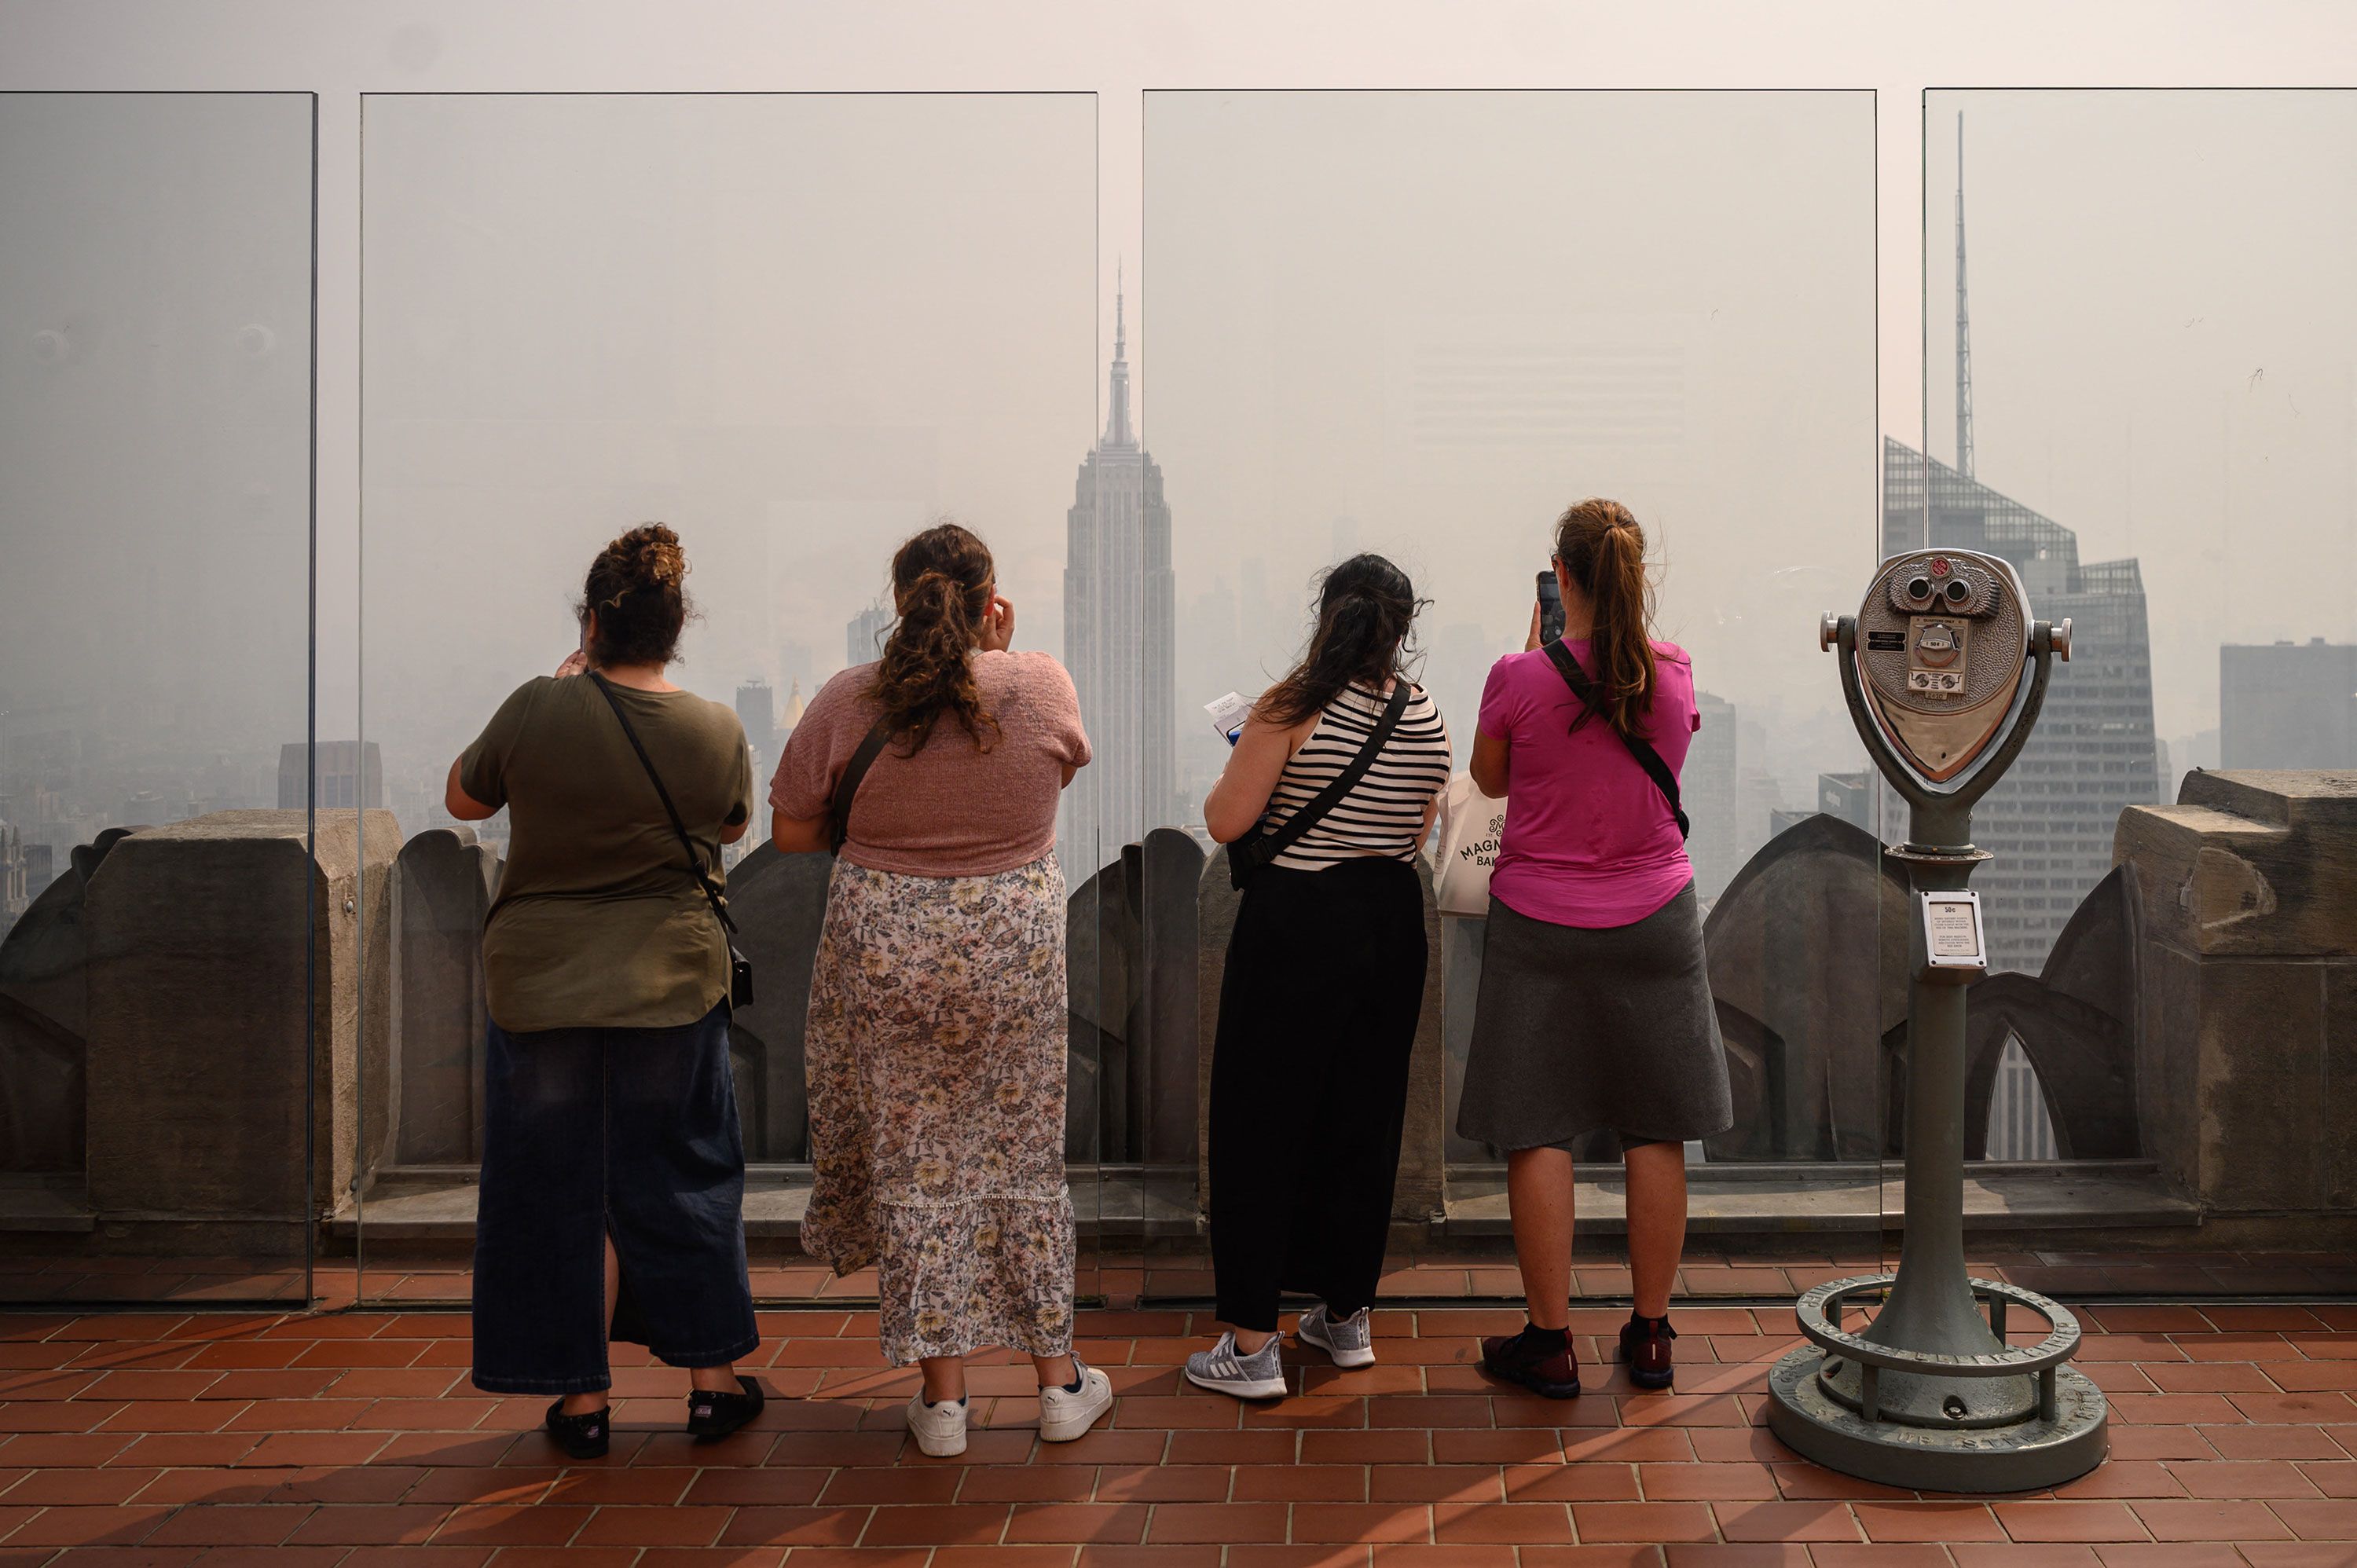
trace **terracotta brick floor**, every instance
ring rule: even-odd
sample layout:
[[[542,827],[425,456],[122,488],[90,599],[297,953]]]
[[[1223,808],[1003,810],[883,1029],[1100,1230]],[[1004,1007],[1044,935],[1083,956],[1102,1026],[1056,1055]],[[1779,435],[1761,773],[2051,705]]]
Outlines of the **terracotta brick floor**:
[[[2287,1568],[2357,1563],[2357,1306],[2090,1306],[2083,1366],[2114,1397],[2114,1459],[2056,1494],[1986,1499],[1917,1496],[1853,1482],[1793,1458],[1760,1428],[1763,1371],[1789,1345],[1790,1308],[1684,1308],[1679,1392],[1639,1395],[1597,1369],[1595,1335],[1610,1335],[1621,1313],[1583,1310],[1576,1326],[1593,1391],[1566,1404],[1493,1389],[1474,1371],[1475,1337],[1517,1324],[1511,1310],[1454,1306],[1379,1310],[1379,1366],[1341,1374],[1316,1359],[1297,1362],[1297,1395],[1265,1410],[1183,1391],[1176,1367],[1204,1321],[1183,1310],[1084,1313],[1082,1353],[1112,1371],[1121,1396],[1110,1425],[1069,1446],[1039,1445],[1028,1369],[995,1356],[974,1371],[977,1430],[962,1460],[927,1460],[906,1443],[899,1408],[914,1376],[880,1368],[867,1312],[816,1307],[764,1314],[760,1370],[776,1398],[759,1427],[706,1449],[678,1434],[680,1375],[634,1360],[619,1370],[618,1441],[608,1461],[569,1466],[535,1430],[541,1402],[486,1398],[467,1383],[467,1317],[457,1313],[355,1311],[296,1316],[183,1311],[0,1316],[0,1568],[84,1564],[154,1568],[266,1558],[296,1568],[525,1568],[555,1549],[584,1568],[847,1563],[888,1568],[1584,1568],[1587,1564],[2174,1568],[2222,1563]]]

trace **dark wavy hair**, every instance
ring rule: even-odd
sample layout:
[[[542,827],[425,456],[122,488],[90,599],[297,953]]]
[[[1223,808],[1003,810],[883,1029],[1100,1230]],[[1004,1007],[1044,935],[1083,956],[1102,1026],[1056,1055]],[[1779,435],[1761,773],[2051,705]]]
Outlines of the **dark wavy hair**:
[[[673,662],[684,625],[694,610],[683,586],[689,566],[678,536],[666,525],[656,521],[637,527],[610,542],[591,563],[576,613],[586,627],[589,615],[596,615],[596,631],[585,651],[593,666],[599,668]]]
[[[1300,662],[1260,699],[1259,716],[1273,724],[1288,727],[1321,712],[1348,686],[1361,682],[1380,691],[1387,679],[1407,679],[1405,662],[1415,619],[1424,602],[1417,599],[1408,576],[1385,556],[1362,553],[1329,569],[1318,582],[1316,627]]]
[[[995,718],[985,707],[968,658],[980,641],[995,581],[994,557],[979,537],[958,523],[944,521],[907,540],[894,554],[891,570],[897,620],[885,642],[870,692],[880,702],[892,736],[905,743],[911,755],[924,745],[941,715],[954,716],[979,748],[986,751],[1001,732]]]
[[[1656,663],[1651,638],[1655,597],[1644,564],[1645,539],[1641,525],[1626,507],[1616,501],[1592,497],[1574,504],[1563,513],[1556,525],[1555,558],[1563,563],[1572,581],[1588,595],[1595,607],[1590,646],[1597,664],[1595,686],[1598,703],[1609,726],[1623,737],[1640,736],[1656,688]],[[1587,716],[1585,708],[1574,728]]]

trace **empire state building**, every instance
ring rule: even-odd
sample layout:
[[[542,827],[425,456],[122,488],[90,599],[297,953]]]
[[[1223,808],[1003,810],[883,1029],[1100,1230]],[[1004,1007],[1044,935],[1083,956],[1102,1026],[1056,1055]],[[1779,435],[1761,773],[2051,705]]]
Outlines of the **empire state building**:
[[[1125,343],[1125,302],[1117,290],[1116,339],[1111,372],[1108,420],[1103,436],[1079,467],[1075,501],[1068,513],[1068,554],[1064,579],[1065,650],[1094,758],[1065,792],[1059,855],[1075,887],[1156,826],[1178,825],[1174,700],[1175,628],[1170,517],[1159,468],[1146,452],[1132,426]]]

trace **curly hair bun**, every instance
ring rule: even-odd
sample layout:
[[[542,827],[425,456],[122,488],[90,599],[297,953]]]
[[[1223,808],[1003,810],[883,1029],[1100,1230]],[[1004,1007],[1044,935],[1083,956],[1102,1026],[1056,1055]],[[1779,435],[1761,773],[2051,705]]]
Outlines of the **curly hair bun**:
[[[631,531],[614,542],[616,547],[631,552],[633,571],[645,585],[657,588],[681,586],[688,570],[688,563],[676,533],[663,523],[651,523]]]
[[[586,621],[594,615],[597,623],[588,653],[597,666],[669,663],[675,658],[678,640],[692,609],[683,585],[690,566],[677,534],[664,523],[651,522],[631,530],[608,543],[593,563],[586,579],[580,612]]]
[[[986,616],[996,568],[986,545],[966,528],[945,521],[910,538],[897,551],[892,564],[894,597],[899,618],[884,647],[870,690],[880,704],[892,734],[904,739],[911,753],[923,746],[942,714],[952,715],[979,748],[986,750],[1000,734],[996,721],[984,703],[969,660]]]

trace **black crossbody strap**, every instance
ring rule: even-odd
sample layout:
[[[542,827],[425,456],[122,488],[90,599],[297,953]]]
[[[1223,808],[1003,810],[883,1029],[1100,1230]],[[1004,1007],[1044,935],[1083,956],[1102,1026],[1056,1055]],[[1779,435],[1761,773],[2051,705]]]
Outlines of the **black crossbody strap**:
[[[704,894],[724,929],[733,935],[737,930],[699,859],[693,841],[648,752],[609,682],[602,674],[593,671],[587,672],[612,709],[662,803],[688,859],[687,870]]]
[[[1247,838],[1229,847],[1232,870],[1254,871],[1273,862],[1340,803],[1369,771],[1404,716],[1414,693],[1410,683],[1404,678],[1396,681],[1393,694],[1366,741],[1336,779],[1271,834]]]
[[[1683,840],[1690,835],[1690,822],[1682,807],[1678,779],[1655,747],[1644,738],[1622,734],[1620,737],[1630,753],[1652,780],[1669,805]],[[1603,718],[1594,696],[1593,686],[1575,657],[1559,639],[1544,645],[1546,652],[1573,693],[1588,714]]]
[[[839,854],[848,836],[848,822],[854,798],[870,768],[888,740],[890,732],[888,719],[880,717],[847,762],[833,794],[830,811],[831,852]]]

